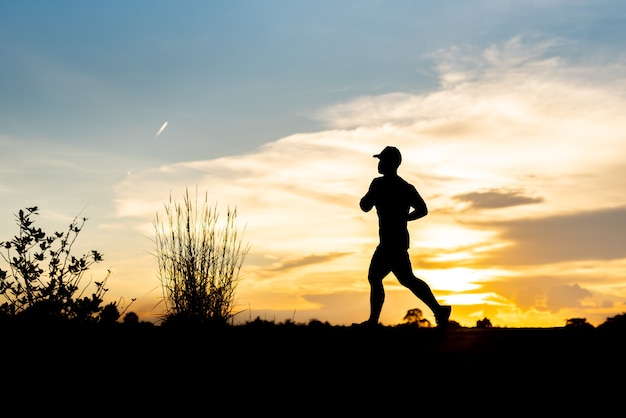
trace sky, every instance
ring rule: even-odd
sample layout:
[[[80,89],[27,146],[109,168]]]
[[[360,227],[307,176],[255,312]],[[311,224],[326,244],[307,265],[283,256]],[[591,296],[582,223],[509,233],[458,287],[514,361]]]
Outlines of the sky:
[[[365,320],[369,314],[368,265],[378,240],[376,212],[362,213],[358,204],[378,170],[374,155],[390,144],[399,148],[404,158],[398,174],[416,187],[428,205],[430,215],[409,224],[413,272],[428,283],[439,302],[453,305],[451,319],[466,327],[485,317],[499,327],[555,327],[572,318],[584,318],[595,326],[626,311],[626,57],[626,5],[621,1],[586,0],[295,1],[99,1],[0,1],[0,241],[11,239],[18,231],[14,215],[23,207],[38,206],[36,221],[45,232],[64,231],[76,215],[88,219],[74,247],[76,254],[97,249],[105,259],[89,270],[89,278],[100,281],[109,270],[107,299],[129,306],[143,321],[158,321],[165,307],[155,251],[155,221],[170,200],[182,202],[185,191],[207,197],[223,216],[235,207],[242,240],[249,245],[237,287],[234,320],[322,321],[341,326]],[[385,281],[386,297],[380,323],[400,324],[409,309],[419,308],[434,325],[430,310],[390,275]]]

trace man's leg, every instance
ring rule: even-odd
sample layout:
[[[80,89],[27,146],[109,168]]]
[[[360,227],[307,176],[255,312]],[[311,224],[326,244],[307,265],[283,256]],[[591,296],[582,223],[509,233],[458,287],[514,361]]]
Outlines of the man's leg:
[[[451,311],[451,307],[446,305],[442,305],[438,302],[427,283],[423,280],[414,275],[408,253],[404,254],[399,254],[393,266],[392,271],[402,285],[406,287],[429,307],[435,316],[438,326],[443,327],[447,325]]]
[[[370,285],[370,315],[367,322],[372,325],[377,324],[383,307],[385,296],[383,280],[387,274],[391,271],[386,261],[381,252],[377,248],[372,257],[368,273],[368,281]]]

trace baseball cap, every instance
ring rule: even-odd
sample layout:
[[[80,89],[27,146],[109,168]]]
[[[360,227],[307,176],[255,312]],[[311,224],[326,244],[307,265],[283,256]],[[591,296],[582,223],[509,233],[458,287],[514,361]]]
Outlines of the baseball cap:
[[[387,146],[378,154],[373,155],[373,157],[378,158],[382,160],[393,161],[399,165],[402,160],[401,154],[398,148],[391,146]]]

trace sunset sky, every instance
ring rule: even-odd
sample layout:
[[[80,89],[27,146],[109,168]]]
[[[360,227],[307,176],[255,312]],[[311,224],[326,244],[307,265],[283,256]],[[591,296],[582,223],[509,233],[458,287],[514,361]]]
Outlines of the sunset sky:
[[[98,281],[110,270],[108,299],[128,301],[142,320],[156,321],[163,309],[161,285],[157,277],[153,222],[171,196],[181,202],[186,189],[208,195],[222,212],[235,207],[244,241],[250,244],[237,292],[236,320],[261,319],[303,322],[316,319],[340,326],[365,320],[369,313],[367,268],[378,238],[376,212],[363,213],[357,204],[378,172],[374,155],[388,145],[398,146],[404,158],[398,174],[416,186],[430,208],[429,216],[410,224],[413,271],[430,285],[440,302],[453,305],[451,319],[467,327],[486,317],[497,327],[563,327],[567,318],[585,318],[595,326],[626,309],[626,2],[601,0],[305,1],[111,1],[101,2],[24,0],[0,2],[0,242],[19,232],[13,215],[26,206],[39,206],[38,225],[48,232],[65,230],[75,215],[88,218],[74,250],[78,253],[95,249],[105,257],[88,275]],[[398,325],[409,308],[420,308],[434,324],[433,314],[391,275],[385,281],[387,296],[380,322]]]

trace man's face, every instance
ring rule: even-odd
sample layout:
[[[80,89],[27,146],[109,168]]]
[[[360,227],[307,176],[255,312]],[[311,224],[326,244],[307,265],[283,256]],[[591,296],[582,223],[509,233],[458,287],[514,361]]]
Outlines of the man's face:
[[[387,174],[394,173],[396,172],[398,167],[397,163],[388,159],[384,159],[380,158],[378,164],[378,172],[383,175]]]

